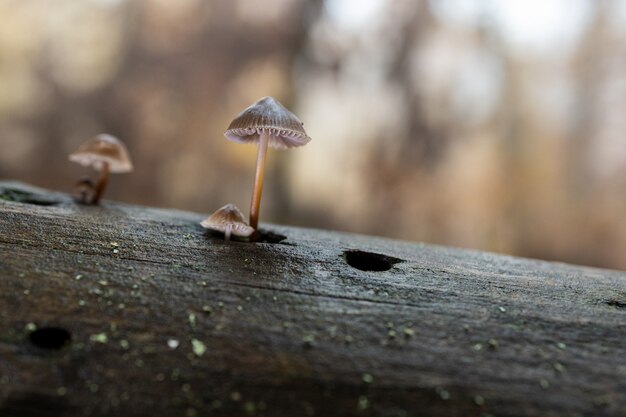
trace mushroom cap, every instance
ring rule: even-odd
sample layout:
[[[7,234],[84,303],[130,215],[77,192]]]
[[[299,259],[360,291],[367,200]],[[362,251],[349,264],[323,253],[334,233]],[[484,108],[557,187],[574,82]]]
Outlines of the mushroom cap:
[[[84,166],[88,166],[100,171],[103,169],[104,163],[108,163],[110,173],[124,173],[133,171],[133,166],[126,147],[120,140],[113,136],[108,134],[100,134],[83,143],[76,151],[69,155],[69,160],[80,164]]]
[[[247,237],[254,233],[254,229],[247,224],[241,211],[234,204],[227,204],[216,211],[206,219],[200,223],[205,228],[225,233],[229,226],[233,236]]]
[[[258,142],[262,133],[268,133],[270,137],[269,146],[276,148],[283,149],[302,146],[308,143],[311,139],[306,133],[303,127],[303,123],[291,112],[284,107],[280,102],[272,97],[264,97],[237,115],[224,134],[227,139],[241,143],[251,143]]]

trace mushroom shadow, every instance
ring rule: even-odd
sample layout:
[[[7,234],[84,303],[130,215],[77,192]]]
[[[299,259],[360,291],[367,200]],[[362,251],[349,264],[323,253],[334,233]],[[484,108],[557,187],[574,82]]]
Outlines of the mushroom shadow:
[[[281,244],[288,244],[284,242],[287,238],[287,236],[267,230],[263,229],[259,229],[258,234],[258,240],[252,241],[247,238],[242,238],[235,236],[231,236],[230,242],[245,243],[252,243],[250,244],[258,243]],[[218,231],[210,230],[205,231],[205,236],[210,238],[217,239],[227,242],[224,238],[224,233]]]

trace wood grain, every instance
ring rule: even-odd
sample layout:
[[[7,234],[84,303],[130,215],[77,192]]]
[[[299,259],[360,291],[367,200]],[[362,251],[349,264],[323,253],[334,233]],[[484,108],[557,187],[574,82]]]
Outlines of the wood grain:
[[[104,202],[98,207],[76,205],[69,196],[11,182],[0,183],[0,416],[338,416],[626,416],[626,273],[545,262],[486,253],[332,232],[263,224],[264,228],[287,238],[279,243],[226,242],[208,234],[198,224],[205,215]]]

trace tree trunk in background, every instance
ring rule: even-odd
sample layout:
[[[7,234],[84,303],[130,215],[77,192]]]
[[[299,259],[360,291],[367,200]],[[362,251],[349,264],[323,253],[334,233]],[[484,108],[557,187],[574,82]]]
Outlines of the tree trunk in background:
[[[586,30],[581,37],[582,41],[574,59],[574,83],[576,87],[574,118],[570,135],[571,142],[568,147],[570,151],[568,170],[566,177],[569,181],[568,187],[572,197],[579,200],[593,190],[593,180],[590,169],[590,156],[601,110],[599,97],[604,81],[604,65],[607,54],[605,47],[607,40],[607,31],[609,11],[609,4],[604,0],[590,2],[592,14]]]
[[[295,32],[287,49],[287,53],[289,57],[287,61],[290,65],[290,78],[289,82],[290,88],[286,97],[280,97],[287,108],[297,112],[294,106],[298,101],[298,96],[301,88],[296,81],[297,76],[296,72],[301,66],[298,61],[310,62],[314,66],[307,49],[311,30],[321,14],[324,6],[324,0],[307,0],[298,6],[300,10],[295,13],[298,19],[298,24],[294,25]],[[292,214],[292,199],[290,191],[290,163],[291,159],[288,152],[276,152],[274,156],[274,163],[272,164],[273,174],[269,179],[274,190],[273,199],[275,217],[288,224],[294,221]]]

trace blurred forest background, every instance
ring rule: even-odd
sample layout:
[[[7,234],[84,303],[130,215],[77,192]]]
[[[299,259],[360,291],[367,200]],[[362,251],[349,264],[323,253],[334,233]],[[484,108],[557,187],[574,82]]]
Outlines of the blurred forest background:
[[[302,119],[313,142],[301,149],[269,152],[267,182],[261,212],[261,221],[334,229],[592,265],[626,269],[626,1],[613,0],[0,0],[0,177],[70,192],[76,179],[89,171],[67,161],[67,154],[92,135],[107,131],[128,143],[137,172],[113,177],[107,198],[208,213],[231,201],[247,213],[257,148],[225,141],[223,131],[238,112],[262,96],[274,95]]]

